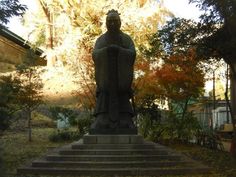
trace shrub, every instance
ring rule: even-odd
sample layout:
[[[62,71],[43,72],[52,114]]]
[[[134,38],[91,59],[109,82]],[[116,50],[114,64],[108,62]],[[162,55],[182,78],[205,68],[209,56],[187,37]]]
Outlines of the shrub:
[[[179,141],[187,143],[194,139],[198,135],[201,130],[200,124],[199,123],[196,117],[195,118],[191,112],[187,112],[185,116],[183,118],[177,115],[172,112],[169,112],[169,114],[164,120],[160,121],[159,119],[155,120],[151,119],[149,115],[147,114],[144,116],[140,116],[138,119],[138,124],[139,132],[146,138],[150,140],[155,142],[160,141],[166,141],[171,143],[175,141]]]
[[[80,133],[76,131],[73,131],[65,130],[63,131],[56,131],[49,135],[49,140],[53,142],[57,142],[70,141],[77,140],[81,138],[82,137]]]
[[[1,133],[1,132],[5,131],[10,125],[10,115],[8,111],[2,107],[0,107],[0,135]]]
[[[0,146],[0,170],[1,172],[0,177],[4,177],[5,176],[5,172],[3,171],[5,171],[3,167],[3,148],[1,144]]]
[[[82,118],[78,118],[77,121],[77,126],[80,133],[83,134],[87,133],[89,129],[92,122],[92,119],[88,116],[89,117]]]
[[[18,93],[19,89],[19,84],[18,86],[19,81],[18,79],[14,79],[12,75],[6,76],[1,75],[0,78],[0,133],[4,131],[9,128],[10,124],[11,124],[14,112],[18,109],[18,107],[16,103],[16,100],[15,95]]]

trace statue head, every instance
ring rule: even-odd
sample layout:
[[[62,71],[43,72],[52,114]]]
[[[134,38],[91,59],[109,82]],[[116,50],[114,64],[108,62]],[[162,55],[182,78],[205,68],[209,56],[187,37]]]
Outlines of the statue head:
[[[111,32],[119,32],[121,25],[121,20],[119,15],[120,15],[117,10],[111,9],[113,10],[108,11],[106,19],[106,26],[108,31]]]

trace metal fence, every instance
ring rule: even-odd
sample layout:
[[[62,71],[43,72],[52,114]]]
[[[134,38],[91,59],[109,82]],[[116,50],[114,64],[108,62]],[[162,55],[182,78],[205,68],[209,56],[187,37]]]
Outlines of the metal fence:
[[[202,127],[202,128],[206,129],[213,125],[213,129],[219,129],[223,124],[228,123],[232,123],[231,120],[230,112],[225,110],[219,111],[214,111],[213,109],[212,113],[201,112],[195,113],[194,114],[197,118],[199,122]],[[212,119],[212,124],[211,122]]]

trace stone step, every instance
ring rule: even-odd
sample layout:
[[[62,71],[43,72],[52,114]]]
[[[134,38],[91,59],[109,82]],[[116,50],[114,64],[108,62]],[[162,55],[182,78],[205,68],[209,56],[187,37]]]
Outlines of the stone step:
[[[83,143],[86,144],[143,144],[144,142],[144,140],[142,136],[140,135],[84,135],[83,139]]]
[[[54,167],[73,168],[98,168],[132,168],[137,167],[135,168],[152,167],[159,167],[157,168],[164,167],[171,167],[176,166],[174,167],[183,166],[187,166],[194,165],[194,163],[190,161],[144,161],[146,162],[138,161],[107,161],[103,162],[85,161],[53,161],[37,160],[39,161],[35,161],[32,163],[32,167],[49,167],[56,168]]]
[[[101,149],[97,150],[91,149],[86,150],[84,149],[67,149],[65,150],[61,150],[60,149],[59,154],[64,155],[129,155],[133,154],[150,155],[167,155],[168,153],[168,152],[163,150],[149,149],[136,149],[132,150],[124,149]]]
[[[77,143],[71,145],[72,150],[73,149],[97,149],[95,150],[104,149],[163,149],[163,147],[159,147],[159,148],[154,144],[82,144],[78,143],[76,144]]]
[[[30,167],[27,167],[23,168],[19,168],[17,172],[22,175],[25,174],[43,175],[43,174],[47,175],[74,176],[123,176],[149,176],[170,175],[179,175],[202,174],[209,173],[209,168],[205,167],[198,167],[192,168],[194,167],[186,168],[147,168],[105,168],[101,169],[93,168],[75,168],[71,169],[67,168],[48,168]]]
[[[47,155],[46,158],[47,160],[52,161],[153,161],[170,160],[180,160],[181,156],[179,155],[60,155],[54,154],[56,155]]]
[[[116,137],[113,142],[112,136],[107,138],[107,136],[95,137],[100,135],[94,136],[87,136],[86,144],[82,139],[69,145],[58,148],[48,153],[45,157],[33,162],[30,166],[18,169],[18,173],[22,176],[27,175],[36,175],[43,176],[41,175],[72,176],[149,176],[172,175],[181,175],[202,174],[209,173],[209,168],[205,167],[183,155],[176,152],[164,146],[150,142],[142,141],[140,137],[135,136],[134,137],[120,136]],[[110,142],[107,144],[104,142]],[[126,142],[130,142],[127,145]]]

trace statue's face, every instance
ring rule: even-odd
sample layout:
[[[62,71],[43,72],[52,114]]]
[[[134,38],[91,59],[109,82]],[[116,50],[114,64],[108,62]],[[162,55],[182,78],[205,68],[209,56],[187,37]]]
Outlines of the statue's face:
[[[118,32],[120,29],[121,25],[121,21],[119,15],[115,13],[111,13],[109,14],[108,15],[106,21],[107,30],[111,32]]]

